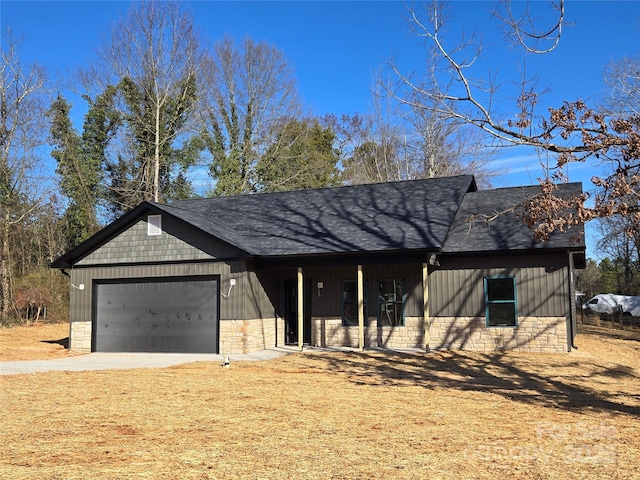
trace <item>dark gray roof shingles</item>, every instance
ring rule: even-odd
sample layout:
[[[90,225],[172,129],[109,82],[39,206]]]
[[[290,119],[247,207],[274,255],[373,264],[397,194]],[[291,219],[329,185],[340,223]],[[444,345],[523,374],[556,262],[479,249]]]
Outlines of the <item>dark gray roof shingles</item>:
[[[383,253],[428,251],[457,254],[514,250],[584,248],[584,229],[581,225],[566,233],[557,233],[546,243],[534,242],[532,231],[514,214],[503,215],[487,226],[482,222],[469,223],[468,219],[473,215],[483,214],[490,215],[518,204],[540,191],[538,186],[476,191],[475,179],[471,175],[387,183],[261,194],[182,200],[168,205],[150,202],[144,202],[74,249],[64,254],[51,265],[56,268],[67,268],[129,226],[141,216],[153,212],[165,212],[257,258],[332,254]],[[566,184],[560,191],[567,195],[582,193],[581,184]],[[581,238],[578,243],[572,242],[575,236]]]
[[[159,208],[253,255],[260,256],[272,256],[362,252],[377,252],[420,249],[437,250],[442,246],[452,221],[467,191],[476,187],[472,175],[443,178],[251,195],[184,200],[167,205],[154,204]]]
[[[481,215],[491,216],[498,212],[503,212],[540,193],[540,186],[525,186],[471,192],[466,195],[452,224],[442,250],[445,253],[482,252],[537,249],[568,248],[584,248],[584,229],[582,225],[574,227],[563,233],[555,231],[547,242],[534,241],[534,232],[513,212],[505,213],[489,223],[483,221]],[[581,183],[562,184],[554,196],[569,198],[582,193]],[[477,216],[475,222],[470,219],[475,215]]]

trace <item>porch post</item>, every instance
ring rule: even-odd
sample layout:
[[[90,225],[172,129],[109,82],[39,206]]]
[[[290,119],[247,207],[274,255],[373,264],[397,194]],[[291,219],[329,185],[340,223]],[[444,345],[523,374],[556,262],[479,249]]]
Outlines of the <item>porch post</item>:
[[[301,352],[303,349],[303,342],[304,334],[303,330],[304,326],[303,289],[303,272],[301,266],[297,270],[297,306],[298,328],[298,347]]]
[[[364,351],[364,288],[363,273],[363,269],[362,265],[358,265],[357,280],[358,313],[359,346],[359,351]]]
[[[429,297],[428,274],[428,263],[423,263],[422,270],[423,296],[423,315],[425,334],[424,336],[425,340],[425,348],[426,352],[430,352],[430,326],[429,303]]]

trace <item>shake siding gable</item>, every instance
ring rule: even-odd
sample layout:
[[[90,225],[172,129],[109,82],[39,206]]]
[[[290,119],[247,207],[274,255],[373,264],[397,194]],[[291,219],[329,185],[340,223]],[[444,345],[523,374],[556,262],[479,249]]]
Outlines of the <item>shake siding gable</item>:
[[[148,224],[144,217],[76,263],[79,266],[131,263],[143,262],[148,263],[173,262],[201,260],[227,259],[237,257],[237,250],[219,241],[200,231],[166,215],[162,217],[162,233],[158,235],[148,235]]]

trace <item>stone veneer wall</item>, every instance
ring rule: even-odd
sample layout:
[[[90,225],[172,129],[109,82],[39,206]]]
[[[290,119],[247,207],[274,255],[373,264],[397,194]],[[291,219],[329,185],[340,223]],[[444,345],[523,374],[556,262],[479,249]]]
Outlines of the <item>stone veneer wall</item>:
[[[433,317],[431,321],[430,332],[431,336],[430,343],[430,349],[470,350],[475,351],[499,351],[503,350],[552,353],[568,351],[566,321],[565,317],[519,317],[518,327],[485,327],[485,317]]]
[[[430,348],[436,350],[455,350],[488,351],[504,350],[552,353],[568,351],[566,321],[564,317],[519,317],[519,327],[485,327],[485,317],[432,317],[430,321]],[[220,320],[220,354],[243,354],[270,348],[276,345],[284,345],[284,319],[231,320]],[[376,318],[371,318],[365,328],[365,346],[385,348],[425,348],[423,319],[419,317],[407,317],[403,327],[378,327]],[[344,327],[340,318],[328,317],[314,317],[312,321],[311,344],[321,346],[339,346],[358,347],[358,326]],[[91,352],[92,322],[72,322],[70,328],[70,350],[77,352]]]
[[[273,319],[257,320],[226,320],[220,321],[220,329],[219,333],[221,354],[241,354],[261,350],[275,346],[276,336],[275,323]],[[91,352],[92,340],[92,321],[86,322],[72,322],[70,328],[70,350],[77,352]],[[278,318],[278,337],[280,337],[278,345],[284,345],[284,321]]]
[[[220,354],[244,354],[276,346],[276,323],[273,318],[269,319],[237,320],[221,320],[219,333],[220,343]],[[278,318],[278,337],[282,336],[282,343],[277,343],[281,346],[284,342],[284,321]]]
[[[435,317],[430,319],[430,350],[447,350],[493,351],[505,350],[554,353],[567,351],[567,338],[566,321],[564,317],[537,317],[519,318],[519,327],[485,327],[485,317],[452,318],[448,317]],[[424,323],[421,317],[406,317],[404,327],[378,327],[376,318],[371,318],[365,328],[365,347],[396,348],[425,348]],[[311,345],[324,346],[337,346],[358,347],[358,326],[344,327],[340,318],[327,317],[325,318],[312,318]]]
[[[70,329],[70,335],[69,350],[77,352],[91,352],[92,342],[92,321],[87,321],[81,322],[75,321],[77,322],[71,322]]]
[[[385,326],[378,327],[377,319],[373,316],[365,327],[365,347],[396,348],[425,348],[424,328],[422,318],[416,317],[406,317],[404,326],[393,327]],[[311,343],[315,346],[339,346],[358,347],[358,326],[344,327],[340,318],[328,317],[316,317],[312,319]]]

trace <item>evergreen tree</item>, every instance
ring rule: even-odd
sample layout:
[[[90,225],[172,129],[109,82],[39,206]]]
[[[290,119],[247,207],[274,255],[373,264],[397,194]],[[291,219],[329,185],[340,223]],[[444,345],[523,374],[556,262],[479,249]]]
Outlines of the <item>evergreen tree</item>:
[[[336,165],[339,158],[337,153],[333,146],[335,136],[331,129],[323,127],[316,121],[304,121],[292,120],[284,125],[278,133],[277,140],[258,161],[256,172],[256,186],[263,191],[283,191],[334,186],[340,184],[340,176]]]
[[[49,109],[51,141],[55,149],[50,153],[57,163],[56,173],[59,177],[60,190],[68,200],[64,222],[66,226],[66,241],[70,247],[76,246],[98,230],[99,226],[97,208],[102,192],[100,187],[104,154],[110,136],[117,123],[117,118],[113,118],[108,109],[113,92],[108,91],[92,103],[85,119],[82,137],[78,134],[71,124],[70,116],[71,106],[62,96],[58,96]]]

